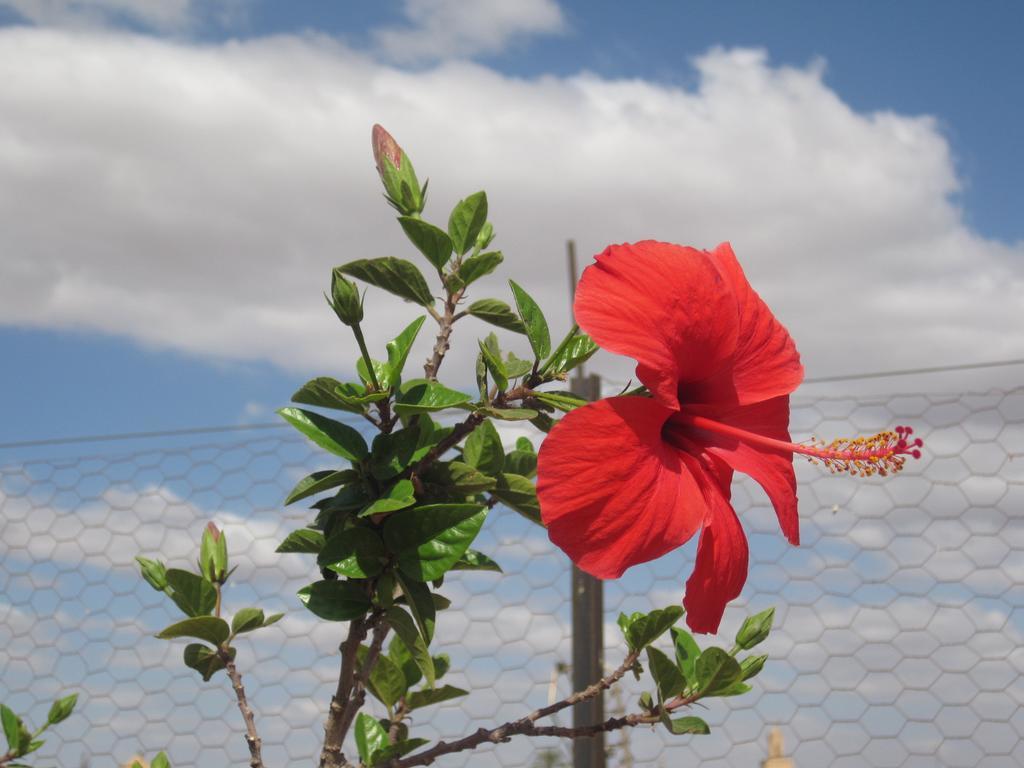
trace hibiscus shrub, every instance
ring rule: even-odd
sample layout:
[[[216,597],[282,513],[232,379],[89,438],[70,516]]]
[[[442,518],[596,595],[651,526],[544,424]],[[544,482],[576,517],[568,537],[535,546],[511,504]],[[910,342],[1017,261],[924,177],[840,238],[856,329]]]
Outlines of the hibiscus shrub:
[[[310,524],[287,535],[277,552],[313,556],[316,578],[297,595],[303,606],[322,620],[347,623],[336,691],[330,703],[320,765],[407,768],[519,735],[576,737],[659,722],[675,735],[708,733],[704,720],[681,712],[702,699],[746,693],[767,657],[749,652],[768,636],[774,613],[769,610],[746,619],[729,648],[699,646],[680,621],[698,633],[717,632],[726,603],[740,593],[747,571],[747,542],[728,498],[734,470],[748,474],[765,488],[787,540],[799,542],[792,457],[799,452],[834,469],[866,474],[893,472],[920,449],[907,429],[827,445],[790,442],[788,397],[804,373],[793,341],[750,286],[728,244],[710,252],[653,242],[608,247],[583,274],[574,307],[579,324],[554,345],[538,302],[511,280],[509,300],[469,297],[475,282],[502,264],[484,191],[457,202],[444,228],[422,218],[426,194],[408,157],[384,129],[374,126],[371,144],[386,196],[411,244],[427,262],[435,288],[414,262],[392,257],[353,260],[334,269],[327,303],[354,337],[356,382],[321,376],[303,385],[279,415],[340,463],[302,478],[284,503],[313,500]],[[502,573],[495,556],[470,548],[490,512],[501,504],[538,525],[586,572],[613,579],[632,565],[664,555],[700,532],[696,566],[682,604],[619,618],[626,648],[625,662],[588,688],[514,721],[478,730],[457,741],[431,745],[408,728],[411,713],[469,693],[443,681],[450,660],[431,652],[436,623],[451,604],[442,594],[446,576],[461,569]],[[226,535],[211,524],[202,535],[196,573],[139,557],[143,578],[173,601],[186,617],[159,633],[163,639],[189,638],[183,661],[208,681],[222,669],[231,680],[245,724],[252,767],[262,766],[261,742],[235,659],[238,637],[270,626],[281,617],[245,606],[226,619],[221,589],[231,575]],[[531,353],[525,359],[503,350],[496,332],[477,340],[476,388],[471,394],[442,384],[438,377],[457,322],[469,315],[524,338]],[[635,358],[642,388],[590,404],[564,388],[569,372],[592,356],[599,346]],[[632,713],[578,729],[543,725],[542,718],[598,695],[630,673],[651,678]],[[393,294],[422,311],[374,358],[362,334],[364,296],[359,282]],[[526,437],[506,447],[495,424],[528,420],[546,437],[538,453]],[[410,351],[429,317],[437,333],[421,376],[408,374]],[[324,413],[341,411],[371,424],[373,437]],[[380,701],[385,717],[364,713],[367,693]],[[358,758],[344,751],[351,730]]]

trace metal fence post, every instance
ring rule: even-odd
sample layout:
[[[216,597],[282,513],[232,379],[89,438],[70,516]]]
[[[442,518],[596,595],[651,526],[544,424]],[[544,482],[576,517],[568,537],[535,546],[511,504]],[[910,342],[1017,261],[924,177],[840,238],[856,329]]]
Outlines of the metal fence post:
[[[573,689],[579,691],[599,680],[604,673],[603,610],[603,583],[573,566],[571,586],[572,612],[572,675]],[[604,732],[593,737],[575,739],[573,743],[573,768],[606,768],[606,757]],[[573,726],[577,727],[599,723],[604,721],[604,693],[573,706]],[[595,374],[587,375],[582,365],[570,382],[571,391],[590,401],[600,399],[600,378]],[[575,244],[571,239],[567,244],[570,296],[574,300],[577,275]]]

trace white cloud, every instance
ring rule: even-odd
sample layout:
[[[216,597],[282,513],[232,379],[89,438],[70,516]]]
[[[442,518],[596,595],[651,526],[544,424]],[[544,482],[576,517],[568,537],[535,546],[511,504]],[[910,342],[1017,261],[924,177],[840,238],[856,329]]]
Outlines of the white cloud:
[[[758,290],[792,331],[812,375],[1020,356],[1019,313],[1024,300],[1024,246],[991,241],[970,230],[950,196],[959,186],[948,144],[931,118],[855,112],[822,82],[820,67],[773,67],[758,50],[714,50],[697,59],[695,90],[587,75],[519,80],[470,63],[451,63],[417,73],[395,70],[324,39],[281,37],[198,47],[122,34],[79,34],[35,28],[0,31],[0,176],[0,324],[108,332],[205,356],[268,360],[286,367],[338,373],[355,357],[355,348],[321,299],[332,266],[354,258],[393,254],[419,260],[383,204],[369,149],[369,126],[378,121],[390,128],[431,183],[427,217],[442,224],[456,199],[485,186],[507,268],[479,284],[473,298],[508,295],[503,278],[513,276],[541,301],[558,337],[568,324],[563,242],[575,236],[583,262],[608,243],[655,238],[707,247],[730,239]],[[367,301],[369,343],[377,349],[408,322],[414,310],[372,289]],[[453,367],[468,375],[470,339],[486,329],[472,320],[455,327]],[[628,360],[597,357],[594,367],[622,380],[631,373]],[[426,331],[411,360],[424,358],[433,335]]]
[[[405,0],[404,11],[408,25],[383,27],[374,30],[373,37],[380,51],[390,59],[404,63],[460,58],[469,58],[482,54],[500,53],[517,41],[533,35],[563,33],[567,24],[556,0],[518,0],[512,3],[501,0],[479,0],[470,4],[456,0]]]
[[[128,20],[157,30],[176,30],[186,26],[192,21],[197,0],[0,0],[0,6],[5,6],[17,13],[24,19],[35,24],[50,26],[103,26],[113,21]],[[231,4],[223,1],[224,6]]]

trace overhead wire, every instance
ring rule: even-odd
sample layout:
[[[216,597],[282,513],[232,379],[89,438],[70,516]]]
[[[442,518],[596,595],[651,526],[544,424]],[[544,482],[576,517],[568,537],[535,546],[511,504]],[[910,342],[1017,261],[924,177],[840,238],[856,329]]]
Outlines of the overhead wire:
[[[203,434],[261,430],[285,428],[288,424],[280,423],[252,423],[254,424],[210,426],[169,430],[76,436],[0,443],[0,449],[29,448],[70,444],[100,442],[167,437],[176,437]],[[848,374],[810,378],[805,380],[804,384],[812,384],[925,374],[1004,367],[1024,364],[1024,358],[1006,360],[882,371],[856,374]],[[604,379],[604,383],[616,386],[625,386],[628,382]]]

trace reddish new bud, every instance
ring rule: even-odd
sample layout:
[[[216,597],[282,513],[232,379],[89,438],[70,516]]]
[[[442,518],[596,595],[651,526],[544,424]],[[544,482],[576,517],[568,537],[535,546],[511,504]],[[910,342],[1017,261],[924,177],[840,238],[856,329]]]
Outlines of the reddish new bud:
[[[396,169],[400,169],[403,152],[401,148],[391,135],[380,124],[374,124],[372,131],[372,144],[374,160],[379,173],[383,175],[384,171],[382,167],[382,157],[386,157]]]

